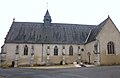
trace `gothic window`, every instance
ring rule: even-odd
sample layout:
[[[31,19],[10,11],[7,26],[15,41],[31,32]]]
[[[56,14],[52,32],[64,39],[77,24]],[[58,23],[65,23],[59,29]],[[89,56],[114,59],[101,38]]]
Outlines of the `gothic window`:
[[[46,19],[46,21],[49,21],[49,19]]]
[[[65,49],[65,46],[63,46],[63,49]]]
[[[19,46],[17,44],[16,49],[16,54],[20,53],[18,52]]]
[[[32,46],[32,50],[34,50],[34,46]]]
[[[19,46],[17,44],[16,49],[17,51],[19,47]]]
[[[47,55],[50,55],[50,46],[47,46]]]
[[[114,44],[111,40],[109,43],[108,41],[107,48],[108,54],[114,54],[115,52]]]
[[[78,46],[78,54],[80,54],[80,46]]]
[[[54,55],[57,56],[58,54],[58,47],[56,45],[54,48]]]
[[[25,45],[24,50],[24,55],[28,55],[28,47],[29,46]]]
[[[73,47],[71,45],[69,48],[69,55],[73,55]]]
[[[94,53],[97,54],[98,52],[98,45],[96,43],[94,46]]]
[[[62,55],[65,55],[65,46],[63,46],[62,53]]]
[[[34,46],[32,46],[31,48],[32,52],[31,50],[31,55],[34,55]]]
[[[47,46],[47,49],[50,49],[50,46]]]

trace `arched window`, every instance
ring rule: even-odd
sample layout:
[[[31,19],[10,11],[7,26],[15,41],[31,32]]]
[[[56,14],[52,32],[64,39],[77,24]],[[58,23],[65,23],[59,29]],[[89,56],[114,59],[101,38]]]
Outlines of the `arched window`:
[[[34,46],[32,46],[31,49],[34,50]]]
[[[57,56],[58,54],[58,47],[56,45],[54,48],[54,55]]]
[[[109,43],[108,41],[107,48],[108,54],[114,54],[115,53],[114,44],[111,40]]]
[[[80,54],[80,46],[78,46],[78,54]]]
[[[17,51],[19,47],[19,46],[17,44],[16,49]]]
[[[65,49],[65,46],[63,46],[63,49]]]
[[[96,42],[94,45],[94,53],[97,54],[98,52],[98,44]]]
[[[19,46],[17,44],[16,49],[16,54],[20,53],[18,52]]]
[[[47,49],[50,49],[50,46],[47,46]]]
[[[69,48],[69,55],[73,55],[73,47],[71,45]]]
[[[28,55],[28,47],[29,46],[25,45],[24,50],[24,55]]]
[[[62,49],[62,55],[65,55],[65,46],[63,46]]]
[[[47,46],[47,55],[50,55],[50,46]]]
[[[31,49],[31,55],[34,55],[34,46],[32,46]]]

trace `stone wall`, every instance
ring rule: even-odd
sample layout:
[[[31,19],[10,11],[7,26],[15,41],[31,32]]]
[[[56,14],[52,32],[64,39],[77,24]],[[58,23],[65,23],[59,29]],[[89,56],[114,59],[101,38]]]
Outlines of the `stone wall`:
[[[50,56],[49,54],[50,58],[49,56],[50,60],[50,64],[60,64],[60,63],[62,60],[62,54],[63,46],[65,46],[65,63],[72,63],[78,60],[78,46],[80,47],[80,51],[79,49],[80,52],[83,47],[84,49],[84,46],[82,45],[67,44],[63,45],[65,44],[9,44],[11,43],[7,44],[9,43],[5,44],[4,46],[6,50],[6,59],[7,65],[11,65],[13,60],[14,62],[15,60],[16,51],[16,47],[17,45],[19,46],[18,53],[19,51],[18,58],[18,65],[28,65],[30,64],[31,54],[32,49],[31,51],[32,46],[34,46],[34,64],[41,64],[46,63],[47,59],[47,48],[49,45],[50,49]],[[72,45],[73,47],[73,56],[70,56],[69,53],[69,47]],[[24,49],[25,45],[29,46],[28,47],[28,55],[24,55]],[[54,56],[54,47],[57,46],[58,48],[58,56]]]
[[[100,42],[100,49],[101,57],[100,55],[101,60],[101,64],[118,64],[119,63],[120,65],[120,34],[118,30],[114,24],[113,24],[112,20],[109,19],[106,23],[105,25],[102,29],[97,38]],[[108,54],[107,47],[107,43],[111,41],[114,42],[115,52],[115,54]]]

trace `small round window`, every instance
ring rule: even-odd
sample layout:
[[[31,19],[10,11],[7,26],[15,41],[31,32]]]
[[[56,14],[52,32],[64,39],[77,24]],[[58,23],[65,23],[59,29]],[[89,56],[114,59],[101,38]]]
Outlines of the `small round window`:
[[[84,50],[82,47],[81,51],[83,52]]]

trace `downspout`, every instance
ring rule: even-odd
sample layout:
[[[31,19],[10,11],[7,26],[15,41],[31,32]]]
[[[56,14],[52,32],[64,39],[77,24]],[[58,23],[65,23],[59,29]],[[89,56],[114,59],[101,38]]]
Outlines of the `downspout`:
[[[42,59],[41,57],[41,62],[43,62],[43,42],[42,44],[42,57],[41,55]]]

